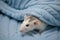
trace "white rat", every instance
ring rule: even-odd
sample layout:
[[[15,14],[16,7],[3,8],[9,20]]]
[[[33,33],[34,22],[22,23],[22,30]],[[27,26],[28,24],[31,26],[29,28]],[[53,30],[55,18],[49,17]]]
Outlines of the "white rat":
[[[23,33],[31,31],[35,29],[39,29],[39,32],[45,31],[44,30],[47,26],[48,25],[37,18],[33,16],[29,16],[25,15],[24,18],[24,20],[20,27],[20,32],[24,32]]]

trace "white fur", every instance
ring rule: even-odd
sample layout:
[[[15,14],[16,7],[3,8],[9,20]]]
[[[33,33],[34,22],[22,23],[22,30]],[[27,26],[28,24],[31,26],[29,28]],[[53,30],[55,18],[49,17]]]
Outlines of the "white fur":
[[[31,16],[25,16],[24,20],[20,27],[20,31],[25,32],[32,31],[34,29],[40,29],[38,30],[42,31],[46,28],[47,24],[41,21],[34,17],[35,20],[33,20],[30,22],[28,21],[32,19],[28,18]],[[34,25],[34,21],[38,21],[38,25],[36,26]],[[29,24],[29,27],[26,27],[26,24]]]

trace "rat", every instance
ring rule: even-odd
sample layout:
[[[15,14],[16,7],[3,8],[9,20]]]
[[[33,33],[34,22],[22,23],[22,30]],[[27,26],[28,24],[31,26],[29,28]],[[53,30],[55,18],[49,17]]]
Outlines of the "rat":
[[[20,27],[20,32],[25,33],[31,31],[35,29],[39,29],[39,31],[40,33],[44,31],[47,26],[48,25],[44,22],[38,19],[37,17],[25,15],[24,17],[24,21],[22,23]]]

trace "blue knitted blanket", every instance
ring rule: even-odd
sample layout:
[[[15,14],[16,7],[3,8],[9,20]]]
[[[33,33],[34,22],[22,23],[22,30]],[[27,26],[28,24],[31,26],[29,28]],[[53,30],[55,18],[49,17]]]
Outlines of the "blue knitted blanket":
[[[19,20],[23,20],[24,19],[24,15],[28,14],[29,15],[33,15],[37,17],[41,20],[50,25],[55,26],[60,26],[60,0],[0,0],[0,10],[5,14],[14,18],[15,19]]]

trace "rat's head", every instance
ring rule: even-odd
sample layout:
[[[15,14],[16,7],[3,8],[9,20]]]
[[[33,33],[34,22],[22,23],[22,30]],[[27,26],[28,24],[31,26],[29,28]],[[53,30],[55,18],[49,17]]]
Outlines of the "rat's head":
[[[34,30],[37,26],[39,22],[37,21],[39,20],[35,20],[37,19],[31,16],[26,16],[25,15],[24,20],[20,27],[20,32],[28,32]]]

